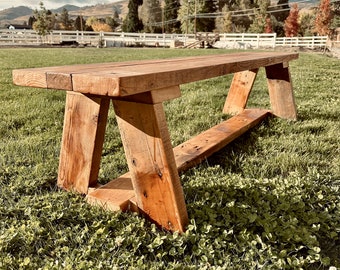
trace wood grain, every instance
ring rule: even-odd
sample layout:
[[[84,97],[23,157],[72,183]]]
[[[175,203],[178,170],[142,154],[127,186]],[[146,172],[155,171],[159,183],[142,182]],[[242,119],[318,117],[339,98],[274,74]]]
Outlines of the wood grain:
[[[138,207],[145,215],[159,226],[172,231],[178,231],[183,232],[188,223],[188,219],[182,186],[181,186],[168,131],[162,104],[157,104],[153,105],[122,101],[114,100],[113,102],[120,131],[136,197]]]
[[[242,112],[246,105],[251,91],[258,72],[258,68],[253,70],[249,70],[235,73],[231,84],[225,104],[223,110],[224,113],[234,115]]]
[[[271,106],[273,114],[284,119],[297,120],[297,112],[291,79],[289,69],[287,63],[282,63],[273,65],[266,67],[266,73]]]
[[[70,66],[15,70],[13,72],[13,81],[16,85],[50,88],[54,88],[62,90],[70,90],[81,93],[117,97],[122,97],[164,88],[223,75],[247,70],[251,70],[281,63],[285,63],[298,58],[298,54],[294,53],[260,52],[252,53],[225,54],[157,60],[134,61],[117,63],[110,63],[79,65]]]
[[[108,99],[96,97],[89,97],[82,94],[71,92],[67,92],[65,113],[63,134],[61,146],[58,180],[58,185],[67,190],[72,190],[86,194],[88,191],[89,186],[95,186],[97,182],[103,143],[110,100]]]
[[[240,136],[271,114],[268,110],[254,109],[246,109],[241,113],[217,125],[184,143],[179,145],[173,149],[174,153],[175,161],[178,172],[182,172],[198,164],[211,155],[225,146],[236,138]],[[133,211],[138,212],[138,205],[133,187],[130,172],[119,177],[87,194],[87,201],[94,205],[98,205],[108,210],[115,211]]]

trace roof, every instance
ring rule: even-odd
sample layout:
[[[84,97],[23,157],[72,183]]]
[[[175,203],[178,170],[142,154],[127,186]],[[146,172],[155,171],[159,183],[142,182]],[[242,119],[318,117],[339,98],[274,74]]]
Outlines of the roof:
[[[12,24],[7,25],[7,28],[10,29],[32,29],[32,27],[28,25]]]

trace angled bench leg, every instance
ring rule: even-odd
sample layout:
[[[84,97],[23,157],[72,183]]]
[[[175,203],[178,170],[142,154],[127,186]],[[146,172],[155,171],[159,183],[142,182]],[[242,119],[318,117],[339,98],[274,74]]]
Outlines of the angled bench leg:
[[[280,64],[272,65],[266,67],[266,73],[268,85],[270,100],[272,109],[272,113],[277,116],[282,118],[296,120],[297,118],[297,112],[294,97],[290,74],[288,66],[288,63],[284,64]]]
[[[224,107],[223,112],[229,114],[237,114],[242,112],[246,106],[249,96],[258,72],[258,69],[252,69],[254,70],[249,70],[235,73],[230,87],[226,101]]]
[[[135,193],[137,206],[141,211],[144,214],[159,226],[171,231],[178,231],[183,232],[188,223],[188,219],[184,196],[177,169],[171,144],[162,103],[154,104],[145,104],[127,101],[114,100],[113,103],[121,135]]]
[[[68,190],[73,190],[82,193],[87,194],[89,186],[96,186],[104,137],[110,100],[106,98],[93,97],[69,91],[66,97],[66,102],[63,134],[61,147],[58,180],[58,186]]]

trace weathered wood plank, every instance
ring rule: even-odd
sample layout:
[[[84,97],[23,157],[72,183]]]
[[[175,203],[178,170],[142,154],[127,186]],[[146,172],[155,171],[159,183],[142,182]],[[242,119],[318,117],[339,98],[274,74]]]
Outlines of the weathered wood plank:
[[[20,69],[18,70],[13,70],[12,73],[13,83],[20,86],[36,87],[41,88],[47,88],[46,73],[45,71],[38,72],[38,70],[32,69]]]
[[[255,126],[270,114],[270,111],[262,109],[246,109],[241,113],[215,126],[184,143],[179,145],[174,148],[175,157],[178,170],[182,171],[192,167],[198,164],[215,152],[220,150],[232,141],[246,132],[246,131]]]
[[[253,70],[249,70],[235,73],[229,90],[223,110],[224,113],[234,115],[242,112],[246,106],[249,96],[258,72],[258,68]]]
[[[111,211],[131,211],[138,212],[138,208],[134,201],[135,193],[132,185],[130,173],[126,173],[118,178],[94,190],[89,192],[86,197],[87,201],[88,202],[93,205],[97,205]]]
[[[266,67],[266,73],[269,93],[272,110],[273,114],[279,117],[286,119],[297,120],[297,112],[291,79],[290,72],[289,73],[288,63],[281,63],[279,64],[273,65]]]
[[[217,151],[221,149],[236,138],[240,136],[257,124],[270,114],[269,110],[251,109],[246,109],[240,114],[229,119],[218,125],[217,125],[173,149],[174,153],[177,170],[182,172],[196,165]],[[88,194],[86,199],[92,204],[99,205],[107,209],[115,211],[120,210],[125,211],[129,210],[138,211],[136,205],[133,187],[131,181],[131,177],[130,173],[127,173],[122,176]]]
[[[58,185],[67,190],[74,190],[78,192],[86,194],[89,186],[96,186],[104,137],[110,100],[106,98],[90,97],[80,94],[72,92],[67,92],[63,134],[60,157],[58,180]]]
[[[153,105],[115,100],[113,102],[117,120],[131,176],[137,204],[139,209],[150,219],[160,226],[168,230],[183,232],[188,223],[188,219],[184,196],[175,162],[162,104],[161,103]]]
[[[294,53],[287,53],[267,52],[255,53],[250,53],[228,54],[206,56],[158,60],[148,60],[138,63],[135,61],[130,62],[67,66],[61,67],[53,67],[13,71],[13,82],[18,85],[60,89],[63,90],[72,90],[77,92],[116,97],[132,95],[153,90],[161,89],[181,84],[210,78],[236,72],[255,69],[288,61],[298,58],[298,54]],[[36,74],[34,80],[30,79],[31,74]]]

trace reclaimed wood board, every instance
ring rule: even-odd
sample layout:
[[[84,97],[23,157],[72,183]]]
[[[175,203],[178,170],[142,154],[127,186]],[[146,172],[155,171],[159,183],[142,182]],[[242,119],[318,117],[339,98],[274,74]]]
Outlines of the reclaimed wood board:
[[[156,60],[105,63],[97,64],[87,64],[81,65],[13,70],[13,80],[14,84],[24,86],[39,87],[72,91],[88,94],[116,97],[121,97],[161,89],[195,81],[211,78],[237,72],[248,70],[252,70],[281,63],[285,63],[298,58],[298,53],[256,52],[245,52],[247,53],[229,54],[225,54]]]

